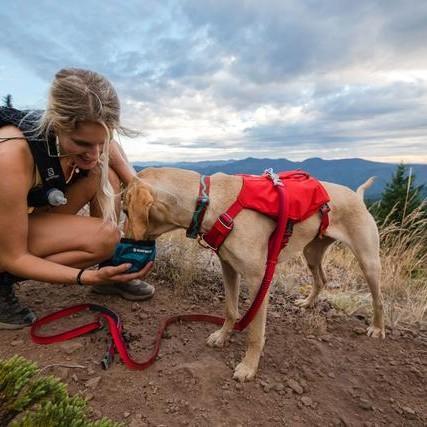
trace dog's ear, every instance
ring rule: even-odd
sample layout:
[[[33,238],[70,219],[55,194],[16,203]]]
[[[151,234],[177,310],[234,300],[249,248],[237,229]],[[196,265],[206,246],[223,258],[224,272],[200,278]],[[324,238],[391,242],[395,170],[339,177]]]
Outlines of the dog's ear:
[[[149,212],[154,200],[152,193],[152,189],[150,185],[143,182],[140,178],[135,178],[129,185],[125,194],[124,206],[123,207],[128,219],[126,230],[126,234],[127,236],[137,240],[143,240],[149,224]]]

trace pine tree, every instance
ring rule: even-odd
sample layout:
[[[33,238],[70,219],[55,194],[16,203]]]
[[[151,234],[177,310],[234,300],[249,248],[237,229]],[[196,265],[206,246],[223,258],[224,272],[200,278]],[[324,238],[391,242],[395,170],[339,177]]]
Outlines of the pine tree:
[[[10,94],[7,95],[3,97],[4,106],[11,108],[12,108],[12,95]]]
[[[386,186],[382,195],[381,200],[378,206],[373,212],[379,224],[390,223],[402,224],[404,218],[420,206],[422,202],[422,198],[421,193],[424,185],[418,186],[414,186],[415,176],[410,169],[408,174],[405,165],[401,163],[397,167],[395,172],[392,177],[391,181]]]

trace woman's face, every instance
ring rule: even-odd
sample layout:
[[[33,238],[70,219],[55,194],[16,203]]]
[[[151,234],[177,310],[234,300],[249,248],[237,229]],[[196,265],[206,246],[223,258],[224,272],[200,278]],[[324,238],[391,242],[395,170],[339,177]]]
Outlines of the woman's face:
[[[93,169],[98,163],[99,158],[102,152],[104,144],[108,137],[106,129],[103,125],[95,122],[86,121],[84,122],[79,122],[75,130],[70,133],[58,133],[59,142],[61,148],[61,152],[72,157],[76,166],[82,169]]]

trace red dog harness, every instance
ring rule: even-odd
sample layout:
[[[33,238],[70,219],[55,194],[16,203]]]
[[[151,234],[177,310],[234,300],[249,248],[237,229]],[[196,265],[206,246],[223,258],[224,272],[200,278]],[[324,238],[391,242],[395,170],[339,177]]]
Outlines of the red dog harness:
[[[229,207],[225,213],[221,214],[209,232],[205,233],[199,233],[201,238],[209,248],[217,252],[222,244],[234,227],[234,219],[242,209],[250,209],[261,213],[277,221],[279,217],[279,196],[270,177],[270,171],[266,171],[267,173],[261,176],[249,175],[242,175],[242,188],[235,202]],[[277,175],[283,185],[286,196],[284,212],[280,214],[286,216],[286,232],[282,244],[282,248],[287,244],[292,232],[293,224],[304,220],[318,211],[321,216],[321,222],[319,230],[319,237],[323,235],[329,224],[328,212],[331,210],[327,204],[330,200],[328,194],[320,182],[303,171],[298,170],[294,171],[282,172]],[[209,177],[205,177],[206,183],[203,183],[203,188],[209,188]]]

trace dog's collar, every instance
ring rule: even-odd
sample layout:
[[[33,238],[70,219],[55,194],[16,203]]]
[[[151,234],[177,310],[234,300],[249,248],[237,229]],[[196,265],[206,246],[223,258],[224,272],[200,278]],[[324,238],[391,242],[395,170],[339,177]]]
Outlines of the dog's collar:
[[[189,226],[186,232],[186,236],[194,239],[198,237],[201,232],[201,226],[207,209],[209,205],[210,176],[201,175],[200,180],[199,191],[199,195],[196,202],[196,206]]]

